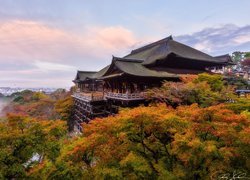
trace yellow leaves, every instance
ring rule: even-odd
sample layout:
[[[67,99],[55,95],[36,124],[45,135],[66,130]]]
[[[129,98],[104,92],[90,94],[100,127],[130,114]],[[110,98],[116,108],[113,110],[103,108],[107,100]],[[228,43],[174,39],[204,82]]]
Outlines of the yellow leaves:
[[[113,168],[103,167],[104,168],[96,169],[96,179],[122,179],[123,175],[122,176],[122,171],[117,168]]]
[[[198,107],[198,104],[193,104],[189,106],[179,106],[177,109],[177,115],[190,121],[199,121],[199,117],[201,113],[202,109]]]
[[[245,128],[239,133],[239,136],[243,143],[244,142],[246,144],[250,145],[250,127],[249,126]]]
[[[121,141],[125,141],[127,138],[127,134],[124,132],[120,132],[118,135],[118,137]]]
[[[202,144],[199,138],[194,138],[196,139],[192,139],[187,145],[192,148],[198,148],[202,146]]]
[[[215,142],[213,141],[209,141],[205,142],[205,152],[207,152],[209,154],[214,152],[217,151],[217,147]]]
[[[134,172],[139,173],[145,173],[150,174],[152,173],[152,169],[150,168],[149,164],[143,157],[139,156],[132,152],[131,152],[121,161],[120,162],[121,167],[130,167],[132,168]]]
[[[32,176],[32,174],[40,172],[47,168],[47,164],[46,159],[50,161],[54,160],[58,155],[60,150],[59,143],[61,139],[65,136],[66,132],[66,126],[65,122],[59,121],[43,121],[19,115],[15,115],[11,114],[13,115],[8,115],[7,120],[6,127],[1,129],[0,134],[0,167],[3,167],[7,169],[13,169],[10,171],[6,171],[4,172],[6,176],[11,177],[11,176],[16,177],[11,173],[15,173],[15,169],[19,168],[19,173],[24,173],[16,176],[22,178],[26,171],[30,169],[32,165],[32,169],[26,174]],[[37,160],[33,160],[35,156],[38,160],[45,160],[41,162]],[[5,164],[6,159],[9,163]],[[5,157],[1,158],[3,154]]]
[[[183,178],[191,179],[198,175],[208,177],[215,171],[228,168],[230,164],[232,165],[232,159],[236,157],[245,157],[245,151],[239,148],[249,142],[249,121],[245,115],[238,115],[229,110],[223,105],[217,105],[206,108],[202,108],[195,104],[188,106],[180,106],[175,109],[168,107],[164,104],[158,104],[147,107],[139,107],[132,109],[124,109],[117,115],[104,118],[98,118],[83,126],[84,131],[82,136],[74,138],[73,140],[67,140],[64,144],[61,155],[57,160],[57,164],[63,164],[68,171],[73,172],[74,168],[79,168],[81,172],[87,172],[97,179],[118,179],[124,176],[129,179],[152,179],[160,177],[160,179]],[[242,160],[242,164],[246,163]]]
[[[244,110],[246,111],[241,112],[241,116],[242,115],[246,117],[246,120],[247,118],[249,122],[250,120],[250,111]],[[249,99],[249,101],[250,101],[250,100]]]
[[[68,96],[64,98],[57,101],[56,100],[55,106],[55,110],[60,116],[63,120],[69,120],[70,117],[71,119],[73,104],[73,99],[72,97],[68,95]]]
[[[48,96],[43,93],[39,92],[34,92],[32,96],[31,95],[31,100],[36,101],[38,101],[42,99],[48,99]]]
[[[233,157],[237,154],[235,154],[235,149],[232,147],[223,147],[219,149],[219,151],[223,156],[223,158],[225,162],[229,162],[231,157]]]

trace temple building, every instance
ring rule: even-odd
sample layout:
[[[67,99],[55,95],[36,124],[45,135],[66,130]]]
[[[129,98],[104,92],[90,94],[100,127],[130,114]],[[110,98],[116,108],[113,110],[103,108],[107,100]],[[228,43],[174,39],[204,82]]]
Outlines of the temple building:
[[[76,85],[77,89],[76,93],[73,95],[75,106],[74,116],[77,129],[81,130],[81,123],[87,122],[96,117],[103,117],[117,113],[119,107],[121,106],[125,107],[136,106],[136,105],[146,103],[144,93],[147,89],[155,87],[160,87],[164,80],[171,81],[180,81],[180,76],[188,74],[197,74],[205,72],[212,73],[222,73],[226,66],[233,64],[229,55],[225,55],[214,57],[176,41],[170,36],[166,38],[131,51],[131,53],[122,58],[118,57],[112,57],[112,63],[97,72],[82,71],[78,71],[76,76],[73,81]]]

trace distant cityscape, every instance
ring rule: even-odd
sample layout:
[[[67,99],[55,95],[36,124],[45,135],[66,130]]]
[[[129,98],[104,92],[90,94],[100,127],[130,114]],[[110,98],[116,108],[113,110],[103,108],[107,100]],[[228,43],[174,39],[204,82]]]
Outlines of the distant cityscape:
[[[13,87],[15,88],[9,87],[0,87],[0,94],[3,94],[4,96],[8,96],[14,93],[19,92],[26,90],[28,90],[36,92],[46,92],[44,93],[49,94],[57,90],[59,88],[29,88]]]

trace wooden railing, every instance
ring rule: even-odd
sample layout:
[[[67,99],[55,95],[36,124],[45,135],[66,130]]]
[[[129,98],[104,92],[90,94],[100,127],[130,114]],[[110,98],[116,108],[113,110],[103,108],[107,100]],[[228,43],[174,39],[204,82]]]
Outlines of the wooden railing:
[[[87,92],[89,93],[83,92],[78,92],[73,94],[73,97],[84,101],[98,101],[106,99],[112,99],[129,100],[141,100],[145,99],[145,96],[143,92],[137,93],[121,93],[107,92],[104,94],[101,92]]]
[[[144,93],[143,92],[139,93],[118,93],[108,92],[104,94],[105,98],[121,99],[122,100],[140,100],[145,99]]]
[[[87,93],[79,92],[81,93],[77,92],[79,93],[75,93],[74,92],[73,97],[84,101],[99,101],[104,99],[103,93],[101,92],[91,92]]]

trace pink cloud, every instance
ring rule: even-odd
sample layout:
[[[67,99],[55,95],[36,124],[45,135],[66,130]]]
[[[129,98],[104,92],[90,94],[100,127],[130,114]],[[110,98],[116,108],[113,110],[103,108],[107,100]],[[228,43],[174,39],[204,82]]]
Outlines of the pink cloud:
[[[0,24],[0,61],[3,61],[7,59],[11,61],[21,60],[28,61],[46,61],[67,63],[67,58],[71,63],[72,61],[71,57],[78,57],[84,59],[86,56],[86,59],[92,58],[100,58],[109,55],[122,52],[135,44],[138,40],[131,31],[121,26],[107,27],[102,27],[98,26],[94,27],[89,27],[81,34],[75,34],[59,29],[50,27],[38,22],[28,21],[12,21]]]
[[[35,22],[25,21],[13,21],[1,25],[0,30],[0,41],[2,42],[0,45],[0,58],[3,59],[15,59],[13,60],[20,59],[18,60],[24,59],[29,60],[34,59],[39,59],[43,60],[48,59],[56,59],[60,57],[61,51],[67,50],[68,43],[72,45],[74,44],[73,39],[68,35],[62,31],[55,29],[49,28],[41,24]],[[64,47],[63,44],[67,44]]]
[[[97,44],[107,50],[108,49],[115,51],[116,51],[122,48],[126,48],[136,43],[137,40],[131,31],[120,26],[115,26],[117,27],[92,27],[88,28],[88,30],[89,34],[88,34],[87,38],[90,44],[92,44],[92,46],[96,46]]]
[[[130,47],[141,41],[129,30],[121,26],[115,26],[107,27],[95,26],[87,27],[81,34],[75,34],[62,29],[52,27],[38,22],[28,21],[8,21],[10,22],[0,23],[0,78],[0,85],[5,84],[11,86],[14,84],[20,86],[36,86],[35,84],[40,85],[51,86],[72,85],[71,79],[74,78],[76,69],[89,70],[96,70],[111,62],[111,54],[123,56],[132,49]]]

